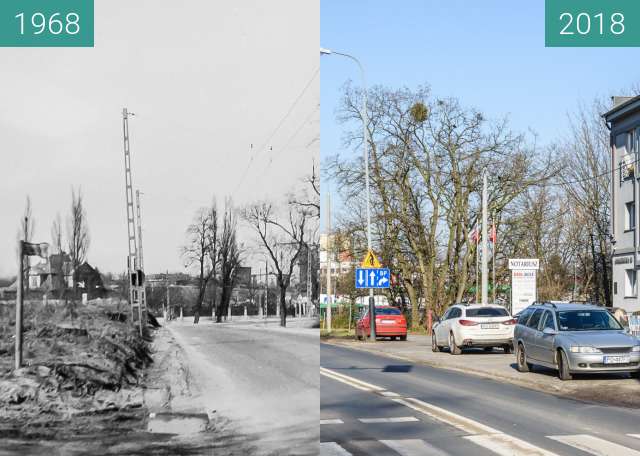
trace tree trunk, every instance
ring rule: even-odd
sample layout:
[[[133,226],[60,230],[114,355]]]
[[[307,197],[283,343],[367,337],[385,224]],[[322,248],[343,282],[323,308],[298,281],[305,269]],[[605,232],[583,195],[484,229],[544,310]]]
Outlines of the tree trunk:
[[[194,311],[194,324],[198,324],[199,322],[200,313],[203,301],[206,288],[206,282],[204,285],[201,281],[201,284],[199,288],[199,292],[196,304]]]
[[[285,299],[286,291],[286,287],[282,284],[281,280],[279,284],[280,292],[280,326],[282,327],[286,327],[286,297]]]

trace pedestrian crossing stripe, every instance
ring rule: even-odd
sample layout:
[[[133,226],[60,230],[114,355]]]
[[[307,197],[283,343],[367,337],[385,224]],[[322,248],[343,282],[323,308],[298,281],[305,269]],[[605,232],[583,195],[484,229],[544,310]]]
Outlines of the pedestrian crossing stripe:
[[[340,419],[321,419],[320,421],[320,425],[339,424],[344,424],[344,422]]]
[[[371,424],[384,423],[394,423],[415,422],[420,421],[418,418],[411,416],[407,417],[399,417],[377,418],[358,418],[359,422]]]
[[[501,433],[496,434],[469,435],[462,438],[500,456],[526,455],[531,456],[557,456],[557,454],[512,436]],[[601,456],[607,455],[616,456],[640,456],[640,451],[594,436],[585,434],[563,435],[544,436],[547,438],[572,447],[586,453]],[[441,448],[437,447],[422,439],[406,439],[387,440],[355,441],[349,442],[350,446],[364,446],[373,447],[376,443],[394,451],[392,453],[404,456],[442,456],[451,454]],[[320,442],[320,456],[354,456],[337,442]],[[626,434],[631,437],[640,438],[640,434]],[[387,451],[383,454],[391,454]]]
[[[580,434],[578,435],[565,435],[547,436],[549,438],[593,455],[636,456],[640,456],[640,451],[635,450],[616,443],[611,442],[591,435]]]

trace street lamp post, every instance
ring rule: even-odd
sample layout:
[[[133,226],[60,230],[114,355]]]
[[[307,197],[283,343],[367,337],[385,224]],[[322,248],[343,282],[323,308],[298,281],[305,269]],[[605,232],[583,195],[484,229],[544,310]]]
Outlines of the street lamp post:
[[[333,54],[345,57],[355,62],[359,67],[361,74],[363,90],[363,105],[362,109],[363,131],[363,149],[365,173],[366,214],[367,216],[367,246],[369,251],[372,250],[371,231],[370,187],[369,180],[369,162],[368,145],[369,139],[367,126],[368,124],[367,93],[366,76],[364,68],[360,61],[354,56],[324,48],[320,48],[321,55],[331,55]],[[375,340],[376,336],[375,325],[375,302],[373,289],[369,289],[369,308],[371,335],[371,340]]]

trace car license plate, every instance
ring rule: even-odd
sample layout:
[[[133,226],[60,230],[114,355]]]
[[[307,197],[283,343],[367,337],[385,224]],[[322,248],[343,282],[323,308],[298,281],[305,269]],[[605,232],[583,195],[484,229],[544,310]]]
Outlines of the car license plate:
[[[381,322],[384,324],[392,324],[396,322],[393,320],[382,320]]]
[[[481,329],[498,329],[498,324],[492,323],[489,323],[485,324],[481,324]]]
[[[603,364],[620,364],[629,363],[630,361],[630,357],[628,356],[604,356]]]

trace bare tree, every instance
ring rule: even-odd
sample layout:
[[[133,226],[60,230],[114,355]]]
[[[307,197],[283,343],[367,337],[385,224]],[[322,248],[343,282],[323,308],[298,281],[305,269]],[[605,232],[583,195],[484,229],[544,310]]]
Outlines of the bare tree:
[[[511,133],[505,120],[489,121],[477,110],[463,107],[455,98],[433,99],[428,87],[394,90],[375,86],[369,93],[368,129],[374,241],[385,263],[400,273],[401,281],[411,302],[411,324],[414,329],[431,310],[440,311],[453,302],[461,300],[467,289],[473,266],[476,246],[469,242],[468,234],[478,222],[483,167],[491,169],[489,202],[491,211],[499,214],[529,187],[544,181],[553,174],[554,168],[549,160],[543,160],[521,135]],[[327,174],[335,179],[348,206],[345,230],[354,234],[354,251],[364,251],[363,164],[360,158],[354,160],[336,156],[327,162]],[[345,134],[345,144],[356,149],[362,146],[362,92],[347,87],[338,119],[350,127]],[[420,301],[425,303],[424,314],[419,314]]]
[[[50,258],[50,264],[52,275],[51,284],[53,288],[59,287],[59,299],[61,299],[64,294],[67,284],[65,276],[65,258],[63,238],[63,233],[62,218],[58,212],[55,219],[52,224],[51,230],[52,244],[52,252],[58,255],[56,259]]]
[[[243,217],[258,234],[262,244],[270,256],[275,272],[276,279],[280,294],[279,298],[281,326],[286,326],[286,292],[291,282],[291,277],[301,251],[307,247],[306,233],[307,222],[312,215],[310,210],[291,203],[287,205],[286,215],[279,215],[273,205],[269,203],[263,202],[251,205],[244,210]]]
[[[64,249],[63,242],[63,233],[62,220],[60,214],[61,213],[57,213],[55,219],[52,224],[51,230],[52,244],[52,249],[54,253],[62,254]]]
[[[194,312],[194,322],[196,325],[199,321],[200,313],[207,286],[210,280],[215,277],[218,260],[218,251],[219,245],[218,234],[218,213],[215,198],[209,208],[200,208],[197,212],[192,223],[187,229],[187,242],[182,251],[186,266],[191,266],[195,265],[198,270],[199,276],[199,290]]]
[[[83,197],[81,189],[75,191],[72,187],[72,197],[71,212],[67,220],[67,244],[73,270],[72,276],[74,295],[74,301],[77,297],[79,272],[79,267],[85,262],[90,242],[90,238],[87,217],[83,202]]]
[[[241,260],[241,251],[237,241],[237,219],[235,215],[231,200],[227,200],[225,206],[225,210],[223,218],[223,228],[220,243],[219,255],[220,271],[220,281],[222,289],[219,310],[216,312],[217,316],[217,322],[221,321],[223,315],[227,314],[232,294],[237,282],[237,275]]]
[[[599,114],[607,111],[604,102],[596,99],[590,107],[582,106],[575,115],[570,117],[571,127],[569,138],[559,147],[563,149],[565,166],[561,178],[568,205],[576,219],[572,221],[582,227],[581,240],[576,240],[583,245],[589,242],[590,252],[586,252],[594,277],[591,288],[591,299],[611,306],[610,284],[611,280],[611,248],[609,228],[610,210],[610,164],[609,133]],[[577,252],[581,246],[577,245],[572,249]]]

